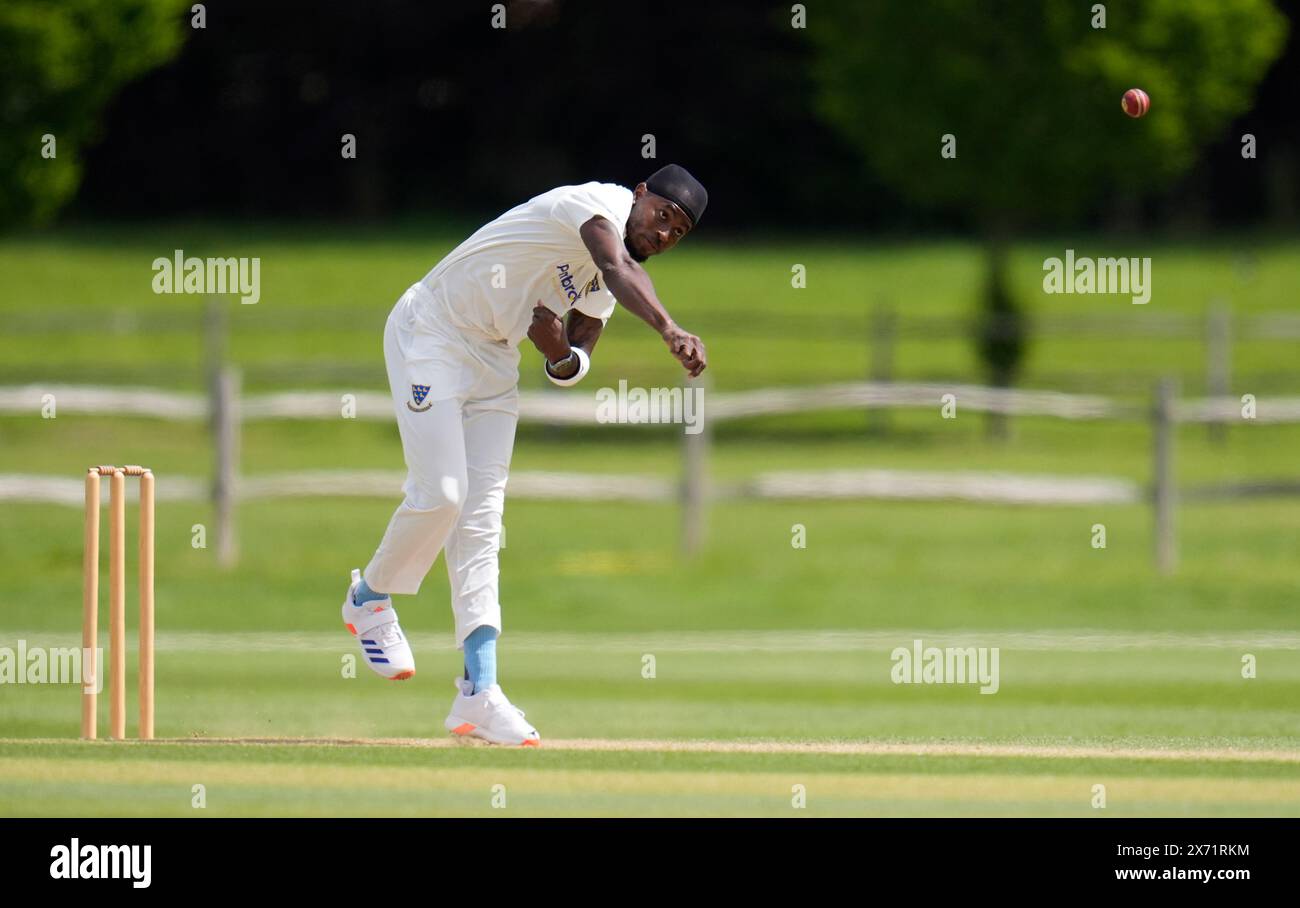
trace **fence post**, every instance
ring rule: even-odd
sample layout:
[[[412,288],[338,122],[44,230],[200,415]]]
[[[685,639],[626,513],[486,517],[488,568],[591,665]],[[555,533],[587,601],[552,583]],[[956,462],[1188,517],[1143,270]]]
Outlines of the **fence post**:
[[[1176,432],[1175,405],[1177,393],[1177,379],[1165,376],[1158,384],[1155,405],[1152,410],[1154,451],[1153,475],[1154,543],[1157,567],[1161,574],[1170,575],[1175,571],[1177,560],[1175,517],[1177,492],[1173,461]]]
[[[897,326],[897,317],[893,308],[885,301],[873,308],[869,325],[869,348],[868,379],[873,382],[887,383],[892,381],[894,352]],[[869,431],[884,434],[888,432],[890,424],[888,407],[868,407],[867,414]]]
[[[217,564],[225,569],[233,567],[238,563],[239,553],[236,519],[240,442],[240,408],[241,376],[239,370],[226,365],[220,371],[214,385],[212,408],[214,425],[215,457],[212,497],[216,535]]]
[[[683,432],[683,464],[681,484],[681,503],[682,525],[681,548],[686,555],[692,555],[699,551],[705,540],[709,491],[708,486],[708,458],[712,428],[708,411],[707,388],[710,383],[704,378],[688,378],[683,387],[683,395],[695,395],[697,405],[695,411],[699,431],[689,434]]]
[[[1231,381],[1231,309],[1223,299],[1215,299],[1207,312],[1205,324],[1206,380],[1206,394],[1211,397],[1224,397],[1230,393]],[[1218,420],[1207,422],[1208,440],[1213,443],[1222,444],[1226,437],[1226,426]]]
[[[227,365],[227,323],[225,301],[217,297],[209,297],[206,304],[204,341],[208,375],[210,428],[214,445],[211,493],[217,561],[222,568],[233,568],[238,562],[238,540],[235,522],[235,506],[240,438],[240,422],[239,401],[241,378],[237,370]]]

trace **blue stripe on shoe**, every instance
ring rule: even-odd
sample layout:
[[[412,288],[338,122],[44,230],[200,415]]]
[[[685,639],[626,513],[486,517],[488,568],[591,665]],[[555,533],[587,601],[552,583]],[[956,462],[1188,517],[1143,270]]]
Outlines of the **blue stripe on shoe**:
[[[362,639],[360,642],[363,644],[370,645],[372,646],[377,645],[375,641],[371,640]]]
[[[384,653],[383,649],[379,648],[371,648],[367,647],[364,651],[367,653],[383,655]]]
[[[371,661],[375,663],[381,663],[385,664],[389,663],[389,659],[371,656]]]

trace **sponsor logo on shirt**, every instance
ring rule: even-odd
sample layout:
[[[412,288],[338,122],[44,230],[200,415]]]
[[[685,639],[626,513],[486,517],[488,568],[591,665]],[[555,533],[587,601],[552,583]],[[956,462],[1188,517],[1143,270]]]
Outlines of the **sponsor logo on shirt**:
[[[561,292],[567,299],[570,306],[575,305],[582,296],[600,290],[599,274],[581,289],[578,289],[568,263],[563,263],[556,266],[557,274]]]

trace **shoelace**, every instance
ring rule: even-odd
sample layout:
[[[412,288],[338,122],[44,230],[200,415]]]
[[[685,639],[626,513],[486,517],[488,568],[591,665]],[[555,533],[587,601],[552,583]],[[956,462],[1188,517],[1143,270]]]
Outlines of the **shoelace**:
[[[401,632],[397,624],[394,622],[382,626],[373,633],[375,637],[381,646],[386,646],[395,645],[402,642],[402,637]]]
[[[504,705],[508,706],[516,711],[522,718],[526,715],[525,711],[516,706],[508,700],[502,692],[500,698]]]

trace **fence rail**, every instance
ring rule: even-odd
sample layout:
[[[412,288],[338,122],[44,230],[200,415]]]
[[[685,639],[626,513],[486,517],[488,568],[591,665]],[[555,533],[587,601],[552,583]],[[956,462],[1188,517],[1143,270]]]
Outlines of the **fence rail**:
[[[973,331],[1027,330],[1042,337],[1203,338],[1215,316],[1148,309],[1140,312],[1110,313],[1042,313],[1025,315],[1021,321],[899,313],[884,304],[874,311],[865,309],[857,324],[870,332],[884,327],[900,338],[950,339],[971,337]],[[5,330],[8,335],[124,335],[189,333],[201,328],[207,315],[201,308],[118,308],[99,306],[64,306],[6,314]],[[248,331],[262,334],[278,332],[292,333],[327,325],[357,325],[359,319],[371,319],[380,331],[388,309],[342,305],[304,307],[249,307],[244,320]],[[1284,311],[1231,314],[1227,325],[1243,340],[1291,340],[1300,338],[1300,313]],[[740,320],[733,312],[702,313],[693,323],[698,329],[720,328],[739,336],[785,337],[790,323],[784,315],[766,312],[748,313]],[[852,338],[855,320],[839,316],[813,314],[800,319],[801,337]]]
[[[959,410],[1075,420],[1144,419],[1148,408],[1101,396],[1045,391],[994,388],[960,383],[859,382],[738,392],[708,393],[708,419],[714,421],[859,408],[939,408],[945,395],[953,395]],[[36,414],[50,401],[61,414],[128,416],[175,421],[207,421],[220,409],[221,394],[166,391],[154,388],[111,388],[83,385],[33,384],[0,387],[0,414]],[[242,421],[281,420],[323,420],[346,418],[391,422],[394,418],[392,397],[386,392],[291,391],[241,396],[237,408]],[[598,423],[598,402],[593,393],[537,391],[520,393],[520,421],[547,424],[585,425]],[[1182,400],[1176,407],[1175,420],[1196,423],[1241,421],[1242,401],[1231,396]],[[1266,397],[1259,401],[1256,419],[1261,422],[1300,422],[1300,397]]]
[[[1150,502],[1155,510],[1155,553],[1161,570],[1173,571],[1176,561],[1174,522],[1179,493],[1174,481],[1175,426],[1180,423],[1226,424],[1245,421],[1241,400],[1228,396],[1178,400],[1176,382],[1164,380],[1152,405],[1144,407],[1099,396],[950,384],[875,381],[706,395],[701,432],[684,435],[681,480],[646,476],[518,472],[509,478],[512,497],[602,500],[679,501],[682,506],[682,541],[689,552],[703,545],[708,501],[727,498],[956,500],[1013,504],[1100,504]],[[948,394],[959,411],[1080,420],[1144,420],[1152,426],[1152,477],[1148,488],[1123,478],[874,470],[789,471],[761,473],[746,481],[708,482],[709,429],[715,422],[827,410],[943,407]],[[241,395],[238,372],[228,368],[214,373],[207,395],[139,387],[125,388],[59,384],[0,387],[0,414],[44,415],[48,406],[58,413],[140,417],[170,421],[205,421],[211,426],[215,452],[213,478],[160,477],[157,496],[163,500],[213,500],[219,556],[224,565],[236,560],[235,501],[304,496],[397,496],[403,475],[384,471],[309,472],[239,477],[240,424],[259,420],[395,419],[390,394],[301,391]],[[592,425],[599,421],[597,395],[578,392],[523,392],[520,396],[520,420],[549,425]],[[80,504],[83,479],[25,475],[0,476],[0,500]],[[1300,481],[1282,480],[1189,487],[1186,498],[1196,500],[1300,494]],[[1254,422],[1300,423],[1300,397],[1264,397],[1257,401]]]
[[[864,470],[782,471],[759,473],[750,479],[710,484],[707,500],[755,499],[782,500],[861,499],[892,500],[946,500],[1020,505],[1140,503],[1143,491],[1137,482],[1119,478],[1093,477],[1035,476],[978,472],[940,472],[869,469]],[[682,487],[676,481],[653,475],[517,471],[510,474],[507,491],[511,499],[668,502],[680,500]],[[401,471],[344,470],[268,474],[242,477],[234,488],[235,500],[250,501],[292,498],[368,497],[399,498],[406,475]],[[84,500],[83,479],[24,474],[0,474],[0,501],[80,506]],[[175,502],[205,501],[210,498],[208,481],[197,477],[167,476],[157,479],[157,500]]]
[[[800,319],[800,337],[810,344],[829,342],[861,346],[867,364],[864,372],[855,356],[845,377],[889,383],[900,377],[899,345],[907,342],[962,340],[1021,334],[1049,340],[1108,338],[1118,341],[1159,339],[1196,343],[1203,349],[1199,364],[1189,359],[1181,377],[1209,397],[1223,396],[1235,385],[1262,393],[1295,387],[1300,380],[1300,368],[1233,369],[1233,347],[1239,343],[1293,342],[1300,338],[1300,313],[1292,311],[1235,312],[1222,300],[1211,300],[1203,312],[1169,312],[1142,306],[1102,312],[1040,312],[1017,319],[977,316],[941,316],[901,311],[881,296],[873,309],[865,306],[857,316],[811,314]],[[244,307],[236,325],[229,324],[226,301],[212,296],[202,308],[73,306],[10,312],[4,328],[8,336],[73,335],[122,336],[203,335],[205,347],[215,342],[224,349],[211,361],[224,362],[227,333],[267,335],[372,321],[378,332],[386,310],[359,306]],[[278,359],[272,363],[249,363],[245,370],[249,384],[261,387],[341,384],[364,388],[380,374],[371,364],[316,360],[295,362]],[[1021,380],[1049,389],[1141,395],[1158,372],[1131,368],[1121,375],[1105,371],[1063,371],[1039,360]],[[776,312],[747,313],[742,320],[727,312],[705,312],[692,325],[705,336],[717,331],[744,338],[785,338],[789,332],[788,318]],[[88,366],[92,379],[120,383],[159,381],[151,373],[129,364],[107,362]],[[263,407],[269,418],[314,418],[326,405],[303,411],[291,399],[252,402],[254,419]],[[0,382],[20,382],[32,373],[0,366]],[[1207,419],[1210,440],[1219,442],[1224,435]],[[363,407],[358,418],[372,418],[375,407]],[[883,428],[888,419],[879,412],[872,421]],[[874,407],[877,411],[900,405],[886,402]],[[198,371],[184,377],[197,385]],[[657,380],[648,375],[639,379],[643,385]],[[140,403],[142,416],[150,404]]]

